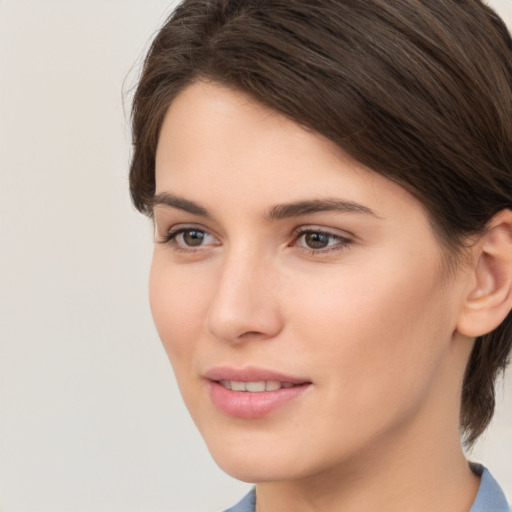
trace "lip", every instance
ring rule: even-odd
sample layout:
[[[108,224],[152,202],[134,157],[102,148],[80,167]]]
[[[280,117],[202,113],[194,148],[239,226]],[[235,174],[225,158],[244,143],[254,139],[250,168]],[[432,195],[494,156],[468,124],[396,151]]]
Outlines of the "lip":
[[[208,381],[208,386],[210,397],[213,403],[220,411],[229,416],[244,419],[255,419],[263,417],[299,398],[312,384],[309,379],[285,374],[272,370],[253,367],[247,367],[240,369],[225,367],[216,367],[207,371],[204,376]],[[240,391],[233,391],[221,385],[219,381],[255,382],[264,381],[275,381],[293,384],[293,387],[281,388],[277,390],[256,392]]]
[[[218,381],[222,380],[251,382],[252,381],[271,381],[288,382],[294,384],[310,383],[311,381],[307,378],[288,375],[277,371],[250,366],[238,369],[227,367],[216,367],[209,370],[204,374],[205,378],[212,381]]]

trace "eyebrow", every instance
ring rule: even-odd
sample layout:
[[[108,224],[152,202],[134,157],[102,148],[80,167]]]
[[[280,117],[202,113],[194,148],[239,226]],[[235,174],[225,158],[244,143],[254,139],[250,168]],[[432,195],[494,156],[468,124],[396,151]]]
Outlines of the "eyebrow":
[[[281,219],[299,216],[324,212],[329,212],[352,213],[370,215],[378,218],[376,213],[368,207],[354,202],[335,199],[320,199],[316,200],[306,200],[293,203],[277,205],[271,208],[266,217],[271,220]]]
[[[324,212],[333,212],[370,215],[378,218],[378,216],[373,210],[368,207],[355,202],[335,199],[315,199],[275,205],[264,216],[269,220],[277,220]],[[163,205],[182,210],[192,214],[207,218],[213,217],[206,208],[193,201],[179,197],[169,193],[165,192],[154,195],[152,202],[152,207]]]
[[[196,203],[192,201],[167,193],[159,193],[154,196],[151,205],[152,208],[159,205],[163,205],[168,206],[185,211],[192,214],[200,216],[209,218],[211,216],[207,209]]]

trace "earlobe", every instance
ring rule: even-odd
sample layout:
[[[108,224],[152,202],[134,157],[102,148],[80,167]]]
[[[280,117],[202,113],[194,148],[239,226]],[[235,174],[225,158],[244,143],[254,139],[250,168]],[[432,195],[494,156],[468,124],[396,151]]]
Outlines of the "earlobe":
[[[486,232],[473,247],[472,270],[473,276],[471,288],[465,299],[457,327],[458,332],[469,337],[477,337],[489,333],[501,324],[512,308],[512,210],[503,210],[494,216],[488,224]]]

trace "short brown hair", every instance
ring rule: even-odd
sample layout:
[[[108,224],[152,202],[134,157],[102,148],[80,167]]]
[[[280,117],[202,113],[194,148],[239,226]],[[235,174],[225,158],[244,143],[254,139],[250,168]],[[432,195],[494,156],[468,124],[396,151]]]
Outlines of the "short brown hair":
[[[364,164],[409,190],[426,208],[437,236],[455,261],[464,240],[483,231],[489,220],[499,211],[512,208],[512,40],[503,22],[493,10],[477,0],[185,0],[177,7],[156,36],[146,58],[133,103],[133,156],[130,172],[130,192],[137,209],[151,216],[155,184],[155,155],[162,121],[172,100],[190,83],[203,79],[240,90],[300,124],[321,133]],[[491,421],[495,405],[494,381],[507,365],[512,343],[512,313],[496,330],[477,339],[467,367],[462,390],[461,429],[468,444],[472,444]]]

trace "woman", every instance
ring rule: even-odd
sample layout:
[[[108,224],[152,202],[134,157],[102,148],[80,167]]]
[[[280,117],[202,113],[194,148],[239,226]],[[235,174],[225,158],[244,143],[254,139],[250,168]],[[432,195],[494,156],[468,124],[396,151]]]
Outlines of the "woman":
[[[494,411],[494,381],[505,367],[512,343],[512,44],[504,24],[492,10],[478,0],[318,0],[184,0],[161,29],[148,53],[133,104],[134,152],[129,181],[135,206],[154,220],[156,241],[150,280],[150,300],[155,323],[172,364],[187,407],[217,463],[231,475],[257,485],[231,512],[308,510],[337,511],[508,511],[504,496],[488,471],[466,461],[460,439],[470,446],[487,427]]]

